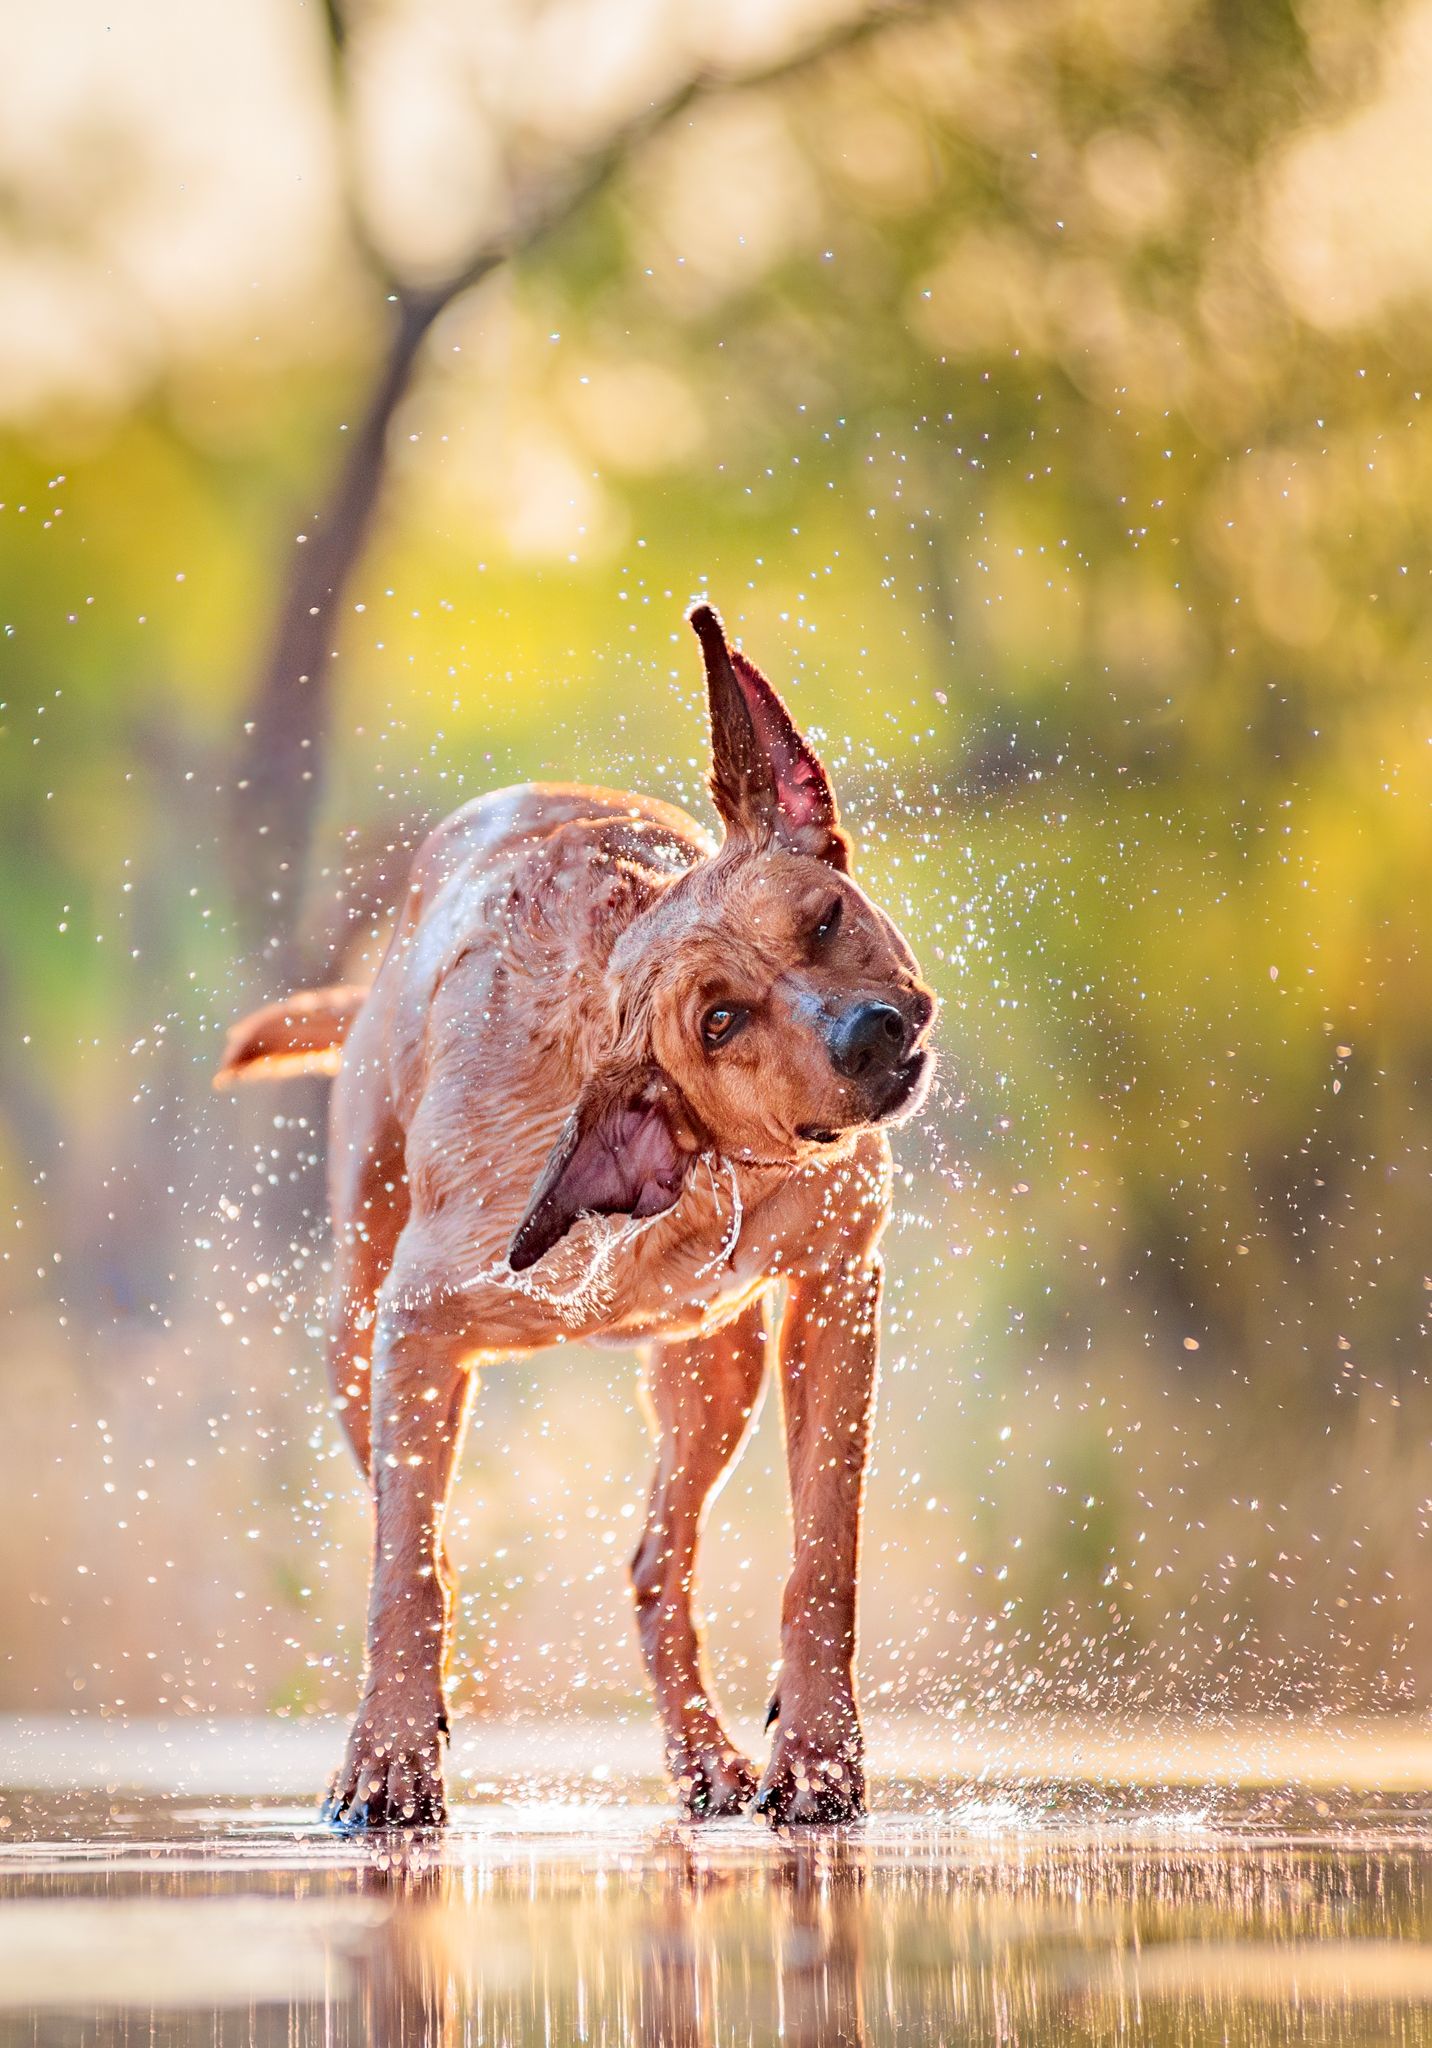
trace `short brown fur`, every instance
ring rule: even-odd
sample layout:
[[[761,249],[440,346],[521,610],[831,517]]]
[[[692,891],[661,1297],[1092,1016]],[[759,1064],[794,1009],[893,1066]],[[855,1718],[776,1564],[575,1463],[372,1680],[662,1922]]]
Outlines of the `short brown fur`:
[[[632,1565],[641,1638],[680,1798],[693,1814],[731,1813],[753,1799],[774,1822],[840,1821],[864,1810],[863,1752],[853,1675],[861,1499],[875,1385],[882,1232],[891,1203],[887,1123],[914,1112],[928,1084],[933,1001],[898,931],[849,878],[850,850],[824,770],[773,691],[703,606],[691,615],[705,657],[712,723],[712,790],[726,833],[719,847],[684,813],[654,799],[568,785],[531,786],[481,797],[439,827],[420,849],[394,937],[370,991],[319,991],[273,1005],[233,1031],[219,1082],[339,1060],[331,1108],[330,1183],[335,1260],[328,1343],[337,1403],[375,1499],[375,1541],[364,1696],[325,1810],[343,1827],[441,1823],[451,1596],[442,1525],[478,1366],[573,1339],[646,1345],[659,1456],[646,1527]],[[761,1778],[727,1737],[705,1682],[691,1592],[701,1515],[755,1412],[772,1345],[780,1358],[796,1556],[784,1599],[774,1750]]]

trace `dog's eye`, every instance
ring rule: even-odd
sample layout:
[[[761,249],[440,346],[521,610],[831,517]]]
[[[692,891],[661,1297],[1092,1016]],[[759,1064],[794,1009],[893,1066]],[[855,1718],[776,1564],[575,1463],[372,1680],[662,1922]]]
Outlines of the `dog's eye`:
[[[703,1039],[708,1048],[717,1046],[732,1036],[744,1020],[746,1012],[732,1005],[715,1005],[704,1016],[701,1027]]]
[[[837,897],[827,906],[814,930],[814,939],[819,943],[824,943],[832,937],[840,925],[843,909],[842,900]]]

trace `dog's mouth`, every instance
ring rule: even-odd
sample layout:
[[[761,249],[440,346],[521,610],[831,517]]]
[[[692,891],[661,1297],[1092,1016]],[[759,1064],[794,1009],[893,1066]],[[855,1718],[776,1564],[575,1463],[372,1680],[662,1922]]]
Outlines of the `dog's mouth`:
[[[885,1077],[880,1088],[863,1115],[845,1127],[834,1127],[811,1124],[799,1126],[797,1134],[802,1141],[818,1145],[836,1144],[849,1137],[853,1130],[902,1123],[917,1114],[927,1097],[935,1065],[933,1052],[927,1047],[919,1047]]]
[[[926,1099],[934,1069],[934,1055],[928,1047],[919,1047],[894,1071],[880,1103],[870,1121],[881,1124],[902,1122],[917,1113]]]

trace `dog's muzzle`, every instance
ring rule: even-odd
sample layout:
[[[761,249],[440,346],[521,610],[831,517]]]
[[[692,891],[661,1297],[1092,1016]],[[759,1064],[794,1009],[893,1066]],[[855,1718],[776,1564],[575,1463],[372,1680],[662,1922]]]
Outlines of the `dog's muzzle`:
[[[827,1045],[832,1066],[841,1077],[855,1084],[866,1099],[868,1120],[878,1123],[894,1116],[912,1102],[928,1078],[932,1055],[918,1043],[933,1016],[933,1003],[923,995],[907,1009],[884,1000],[862,999],[835,1017],[827,1032]]]
[[[900,1010],[892,1004],[879,1001],[861,1001],[837,1016],[828,1033],[829,1056],[836,1072],[846,1079],[877,1083],[882,1074],[893,1072],[907,1059],[915,1033]]]

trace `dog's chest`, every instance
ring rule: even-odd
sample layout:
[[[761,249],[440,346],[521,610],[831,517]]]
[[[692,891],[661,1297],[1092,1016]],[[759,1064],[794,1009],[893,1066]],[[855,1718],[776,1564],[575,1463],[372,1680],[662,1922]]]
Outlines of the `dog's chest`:
[[[708,1167],[704,1160],[697,1172],[707,1183],[690,1190],[681,1205],[687,1213],[674,1216],[659,1242],[654,1228],[649,1245],[638,1238],[631,1246],[631,1260],[611,1303],[610,1324],[599,1339],[622,1344],[645,1338],[691,1334],[726,1318],[782,1265],[783,1247],[772,1233],[771,1200],[749,1181],[743,1186],[739,1169]]]
[[[703,1158],[677,1208],[640,1225],[621,1219],[586,1218],[530,1275],[516,1276],[528,1315],[536,1309],[551,1328],[546,1341],[582,1340],[599,1344],[627,1345],[646,1340],[695,1336],[725,1320],[763,1286],[782,1277],[823,1267],[868,1249],[880,1232],[888,1200],[887,1154],[882,1141],[866,1156],[858,1155],[789,1172]]]

